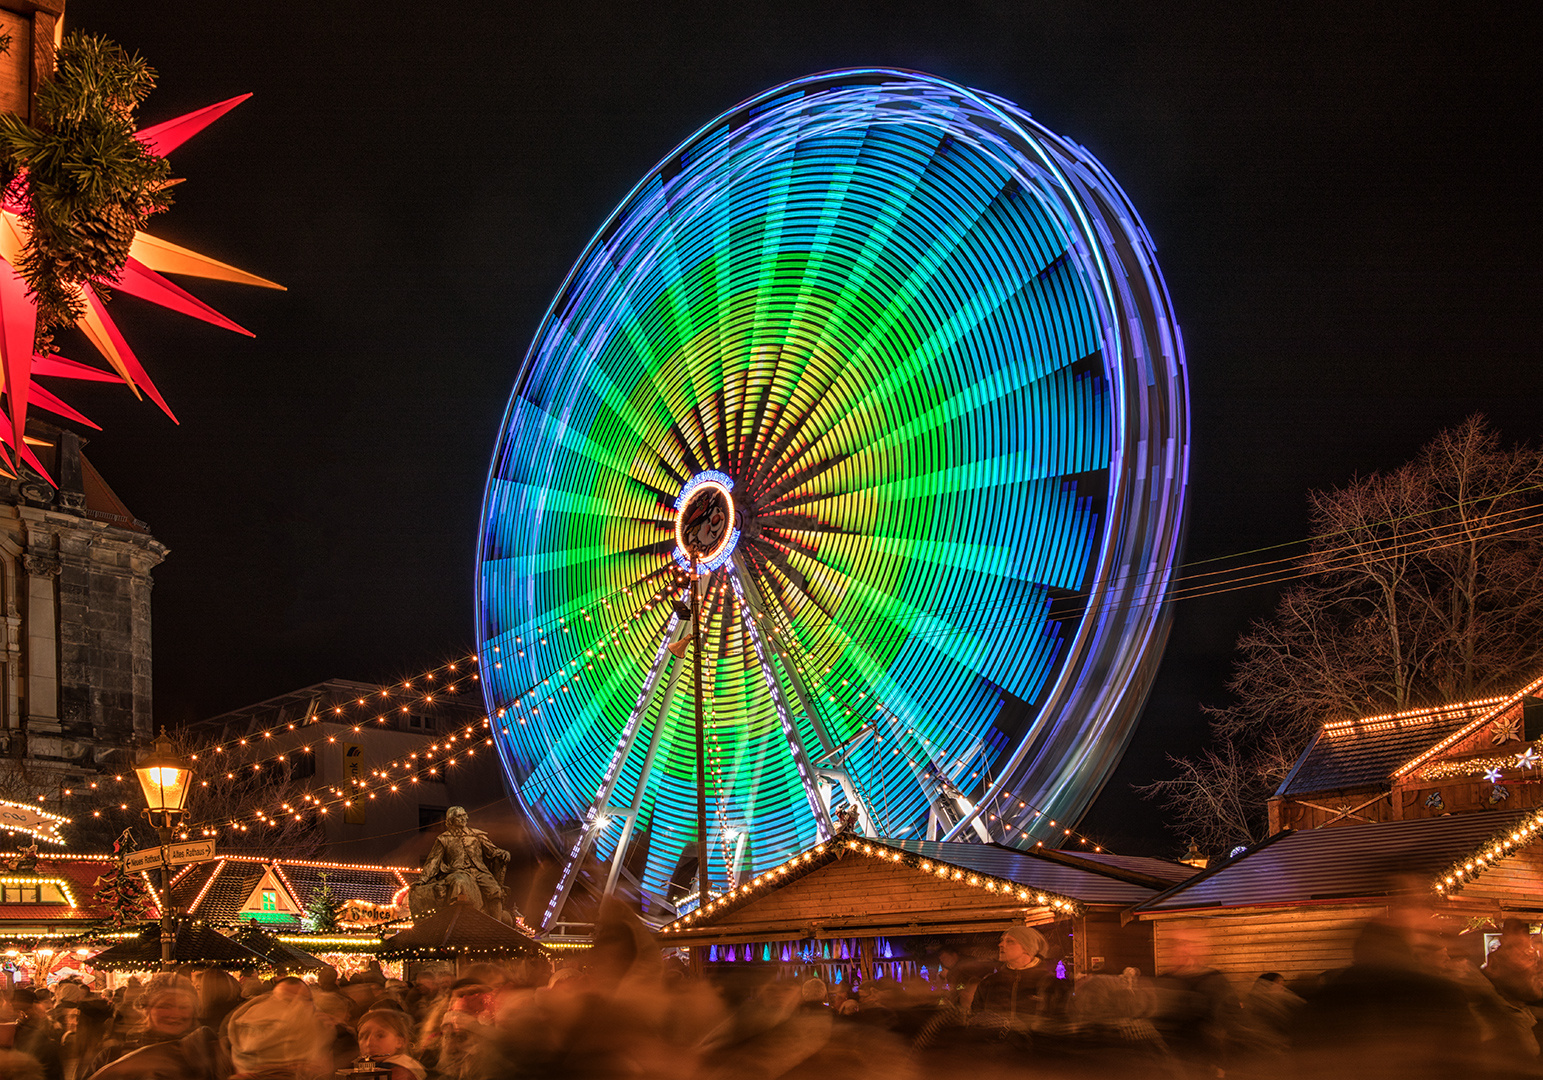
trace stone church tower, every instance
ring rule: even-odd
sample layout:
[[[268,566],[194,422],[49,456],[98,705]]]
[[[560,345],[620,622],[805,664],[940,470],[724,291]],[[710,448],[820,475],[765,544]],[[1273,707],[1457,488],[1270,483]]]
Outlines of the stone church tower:
[[[132,763],[132,745],[151,734],[151,571],[168,552],[125,507],[82,453],[82,439],[72,432],[32,420],[27,427],[37,455],[59,485],[57,491],[27,469],[20,480],[0,479],[0,614],[4,621],[0,655],[0,755],[25,762],[24,771],[69,775]]]
[[[80,436],[32,418],[26,436],[58,489],[24,466],[20,480],[0,477],[0,758],[0,796],[27,798],[87,773],[132,764],[134,743],[151,735],[150,573],[167,551],[125,507],[83,455]],[[66,0],[0,0],[0,32],[10,39],[0,58],[0,112],[31,118],[38,86],[51,75]]]

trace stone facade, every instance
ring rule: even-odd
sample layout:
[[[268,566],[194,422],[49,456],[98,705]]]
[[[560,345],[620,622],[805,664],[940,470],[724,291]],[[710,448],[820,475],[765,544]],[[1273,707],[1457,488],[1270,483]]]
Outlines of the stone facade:
[[[61,776],[131,763],[134,743],[151,735],[151,572],[168,552],[122,504],[81,453],[82,440],[74,433],[40,424],[29,424],[29,434],[45,443],[33,447],[58,484],[57,490],[27,469],[20,480],[0,479],[0,611],[5,619],[0,652],[0,755]]]

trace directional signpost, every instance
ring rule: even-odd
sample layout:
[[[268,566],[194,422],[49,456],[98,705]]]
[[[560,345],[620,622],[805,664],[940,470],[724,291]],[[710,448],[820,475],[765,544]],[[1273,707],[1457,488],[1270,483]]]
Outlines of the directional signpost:
[[[161,847],[143,849],[129,854],[124,861],[128,872],[137,872],[153,867],[163,865],[163,851],[165,852],[164,865],[174,866],[211,860],[215,857],[215,841],[211,839],[172,844]]]

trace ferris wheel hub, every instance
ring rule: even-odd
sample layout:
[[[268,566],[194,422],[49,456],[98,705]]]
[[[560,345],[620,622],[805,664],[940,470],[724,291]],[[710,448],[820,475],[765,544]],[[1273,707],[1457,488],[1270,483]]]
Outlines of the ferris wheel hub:
[[[689,569],[694,562],[701,573],[709,573],[727,564],[734,552],[741,534],[739,516],[733,496],[734,480],[719,470],[704,470],[688,480],[675,501],[675,546],[672,553],[677,563]]]

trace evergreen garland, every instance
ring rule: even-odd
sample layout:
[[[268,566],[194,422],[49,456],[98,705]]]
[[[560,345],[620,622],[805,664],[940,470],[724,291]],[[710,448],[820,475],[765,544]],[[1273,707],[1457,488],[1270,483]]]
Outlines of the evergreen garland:
[[[156,84],[155,71],[141,58],[100,36],[70,33],[58,48],[56,73],[39,87],[35,99],[35,127],[16,115],[0,115],[0,185],[7,203],[18,205],[30,228],[17,268],[37,302],[37,351],[47,351],[54,330],[72,325],[85,311],[81,290],[90,287],[106,300],[105,286],[115,281],[125,265],[135,231],[170,205],[168,161],[152,153],[135,137],[137,108]]]
[[[334,932],[338,930],[338,912],[341,905],[336,899],[329,886],[326,872],[319,872],[319,885],[311,893],[306,902],[304,917],[304,923],[309,930],[319,932]]]

